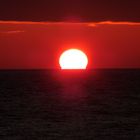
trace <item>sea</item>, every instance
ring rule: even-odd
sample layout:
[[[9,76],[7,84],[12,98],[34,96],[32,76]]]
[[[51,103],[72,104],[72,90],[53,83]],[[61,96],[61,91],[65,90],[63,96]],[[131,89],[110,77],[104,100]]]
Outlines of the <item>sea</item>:
[[[140,69],[96,69],[92,70],[0,70],[0,140],[117,140],[140,140]]]

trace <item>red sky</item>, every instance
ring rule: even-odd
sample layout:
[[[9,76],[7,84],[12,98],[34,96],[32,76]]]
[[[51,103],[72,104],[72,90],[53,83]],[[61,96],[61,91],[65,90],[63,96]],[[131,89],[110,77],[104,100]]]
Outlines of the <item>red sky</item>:
[[[87,22],[83,23],[49,22],[29,22],[7,21],[0,21],[0,69],[29,69],[54,68],[59,68],[58,61],[60,54],[65,50],[69,48],[77,48],[81,49],[88,55],[89,59],[89,63],[88,68],[140,68],[140,23],[130,22]]]

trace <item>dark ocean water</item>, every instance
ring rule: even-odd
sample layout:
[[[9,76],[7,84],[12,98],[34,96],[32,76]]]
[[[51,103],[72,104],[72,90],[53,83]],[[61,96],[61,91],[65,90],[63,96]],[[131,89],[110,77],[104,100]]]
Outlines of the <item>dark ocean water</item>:
[[[21,139],[30,140],[53,140],[57,139],[64,140],[113,140],[117,139],[124,140],[122,139],[135,140],[140,140],[140,70],[99,70],[77,71],[40,70],[18,71],[8,71],[0,71],[0,140],[23,140]]]

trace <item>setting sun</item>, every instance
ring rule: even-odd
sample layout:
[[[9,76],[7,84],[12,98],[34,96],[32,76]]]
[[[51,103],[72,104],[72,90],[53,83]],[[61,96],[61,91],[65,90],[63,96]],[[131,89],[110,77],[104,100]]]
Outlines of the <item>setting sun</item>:
[[[64,51],[61,55],[59,61],[59,62],[61,69],[86,69],[88,63],[88,59],[85,53],[80,50],[76,49],[71,49]]]

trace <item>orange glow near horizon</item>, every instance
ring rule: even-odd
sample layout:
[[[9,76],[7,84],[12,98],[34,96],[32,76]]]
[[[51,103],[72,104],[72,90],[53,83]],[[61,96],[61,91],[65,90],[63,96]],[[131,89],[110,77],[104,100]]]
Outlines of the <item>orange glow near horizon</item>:
[[[88,59],[85,53],[80,50],[76,49],[70,49],[68,50],[63,52],[60,57],[59,62],[61,69],[86,69],[88,63]]]

